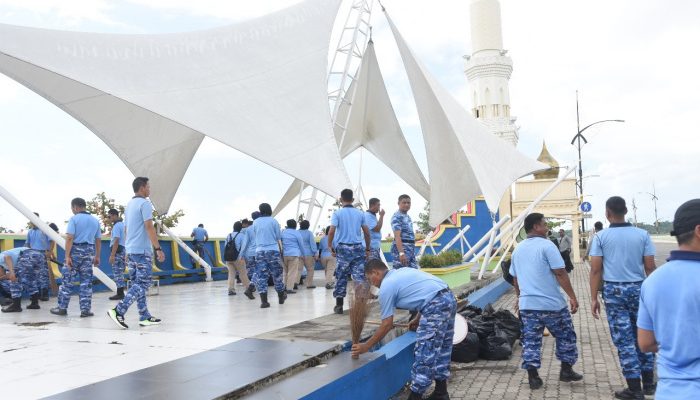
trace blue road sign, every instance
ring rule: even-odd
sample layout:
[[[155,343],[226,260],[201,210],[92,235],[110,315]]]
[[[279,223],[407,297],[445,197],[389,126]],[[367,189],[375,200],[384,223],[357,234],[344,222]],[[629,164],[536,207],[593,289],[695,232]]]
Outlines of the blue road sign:
[[[588,202],[583,202],[580,207],[583,212],[590,212],[592,208],[592,205]]]

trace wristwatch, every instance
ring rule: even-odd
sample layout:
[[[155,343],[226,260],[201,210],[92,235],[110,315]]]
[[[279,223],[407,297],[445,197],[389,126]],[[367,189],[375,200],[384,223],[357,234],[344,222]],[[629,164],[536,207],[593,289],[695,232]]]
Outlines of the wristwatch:
[[[159,248],[155,248],[156,253],[158,251],[162,251],[162,248],[158,247]]]
[[[400,256],[404,256],[406,254],[403,252],[404,251],[400,252],[399,253]]]

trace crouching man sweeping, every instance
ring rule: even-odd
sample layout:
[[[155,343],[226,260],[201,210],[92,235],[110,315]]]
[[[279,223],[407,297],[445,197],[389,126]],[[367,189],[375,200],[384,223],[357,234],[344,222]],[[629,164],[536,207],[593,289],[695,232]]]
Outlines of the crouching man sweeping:
[[[352,345],[352,355],[356,356],[366,352],[381,340],[393,327],[394,310],[397,308],[420,312],[410,324],[413,329],[417,328],[417,337],[414,351],[415,359],[411,372],[411,392],[409,400],[420,399],[431,385],[433,378],[436,383],[435,390],[427,399],[440,400],[449,400],[447,388],[456,309],[456,300],[445,282],[429,274],[413,268],[405,268],[389,270],[381,260],[370,260],[365,266],[365,277],[373,285],[380,288],[379,297],[382,323],[374,334],[367,342]]]

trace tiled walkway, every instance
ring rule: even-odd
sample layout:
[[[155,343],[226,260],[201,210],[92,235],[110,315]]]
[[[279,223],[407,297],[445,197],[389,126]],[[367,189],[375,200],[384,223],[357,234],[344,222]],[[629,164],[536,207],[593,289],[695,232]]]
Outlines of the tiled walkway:
[[[542,363],[540,375],[544,381],[544,387],[533,392],[529,389],[526,372],[520,368],[522,347],[517,343],[512,358],[506,361],[479,361],[468,364],[452,363],[452,374],[448,387],[451,398],[455,400],[466,399],[607,399],[613,398],[613,391],[623,387],[623,380],[618,361],[616,349],[612,343],[607,322],[603,313],[600,320],[594,319],[590,311],[590,300],[587,264],[578,264],[570,276],[580,305],[579,312],[572,317],[578,337],[579,360],[574,369],[585,376],[582,382],[567,383],[559,382],[558,377],[560,364],[554,355],[555,340],[552,336],[544,337]],[[496,309],[503,308],[512,310],[516,300],[515,294],[513,289],[494,304]]]

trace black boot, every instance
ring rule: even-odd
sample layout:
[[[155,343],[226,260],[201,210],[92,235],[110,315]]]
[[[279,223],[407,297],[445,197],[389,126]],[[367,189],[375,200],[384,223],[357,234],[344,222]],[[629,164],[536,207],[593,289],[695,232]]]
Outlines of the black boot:
[[[40,300],[43,301],[48,301],[49,299],[49,290],[48,288],[44,288],[40,290]]]
[[[418,400],[422,399],[422,395],[418,393],[411,391],[409,397],[408,396],[407,400]]]
[[[559,380],[563,382],[570,382],[579,381],[583,379],[582,375],[577,373],[572,369],[572,365],[567,363],[562,362],[561,365],[560,376]]]
[[[435,388],[431,395],[426,400],[448,400],[450,399],[449,395],[447,391],[447,380],[435,380]]]
[[[251,283],[246,290],[245,289],[244,295],[251,300],[254,300],[255,298],[253,294],[254,288],[254,287]]]
[[[124,297],[124,288],[120,287],[121,288],[117,288],[117,293],[109,298],[109,300],[122,300]]]
[[[267,293],[260,293],[261,303],[260,308],[269,308],[270,306],[270,305],[267,298]]]
[[[342,297],[338,297],[337,299],[336,297],[336,305],[334,308],[334,313],[339,314],[343,314],[343,304],[344,300]]]
[[[29,306],[27,306],[27,309],[40,309],[39,302],[39,294],[37,293],[32,295],[31,296],[30,298],[31,302]]]
[[[1,311],[5,313],[14,312],[20,312],[22,311],[21,304],[21,298],[13,298],[11,304],[2,308]]]
[[[620,391],[616,391],[614,394],[615,398],[619,399],[628,400],[644,400],[644,394],[642,391],[641,382],[641,378],[633,378],[629,379],[626,379],[628,387]]]
[[[543,380],[539,377],[538,370],[535,368],[530,368],[527,370],[528,374],[528,379],[529,385],[531,390],[535,390],[541,388],[543,384]]]
[[[0,306],[7,306],[13,303],[11,298],[6,298],[1,301],[3,302],[0,302]]]
[[[281,290],[283,291],[278,291],[278,300],[279,304],[284,304],[285,300],[286,300],[287,296],[286,290]]]
[[[651,396],[655,394],[656,386],[654,379],[654,371],[642,371],[642,375],[643,391],[644,395]]]

